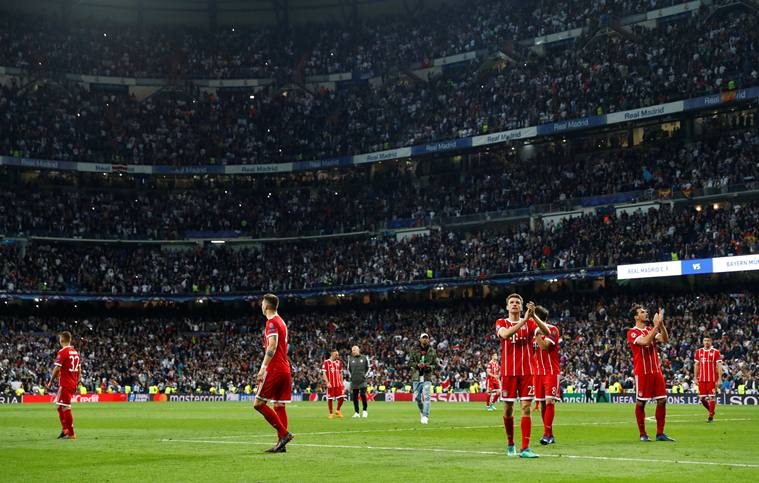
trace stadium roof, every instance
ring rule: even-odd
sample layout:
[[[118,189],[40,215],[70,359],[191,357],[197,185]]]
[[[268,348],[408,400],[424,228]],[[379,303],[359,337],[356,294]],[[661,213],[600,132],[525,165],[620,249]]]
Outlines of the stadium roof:
[[[217,25],[276,25],[286,21],[290,26],[306,23],[334,21],[349,24],[355,20],[354,16],[363,19],[380,17],[391,14],[407,14],[417,12],[421,9],[445,5],[445,0],[26,0],[22,3],[15,0],[0,0],[0,10],[52,15],[59,16],[65,12],[73,18],[87,18],[126,22],[144,22],[148,24],[164,24],[208,26],[215,10]]]

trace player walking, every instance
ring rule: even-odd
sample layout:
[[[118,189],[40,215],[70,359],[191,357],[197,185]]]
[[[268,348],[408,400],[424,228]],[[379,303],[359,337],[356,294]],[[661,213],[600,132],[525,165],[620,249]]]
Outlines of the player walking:
[[[721,385],[721,380],[723,371],[722,364],[722,358],[719,350],[715,349],[712,345],[712,338],[706,335],[703,339],[703,347],[696,350],[695,354],[694,375],[698,383],[700,400],[708,412],[708,417],[707,422],[711,423],[714,417],[716,405],[716,396]]]
[[[532,349],[535,331],[539,329],[544,335],[549,335],[548,329],[543,322],[533,319],[535,307],[531,301],[524,318],[519,318],[522,311],[523,300],[521,296],[515,293],[507,297],[508,318],[496,320],[496,332],[501,342],[502,352],[501,364],[502,390],[502,399],[505,403],[503,419],[508,441],[507,456],[517,456],[514,443],[514,402],[519,398],[521,405],[521,425],[522,443],[519,456],[523,458],[535,458],[539,457],[529,449],[531,426],[531,402],[534,398],[534,387],[532,363],[533,356]]]
[[[351,350],[351,354],[348,358],[348,367],[352,397],[355,412],[352,418],[368,418],[367,407],[367,384],[370,368],[370,362],[368,356],[362,355],[359,346],[353,346]],[[362,402],[363,412],[359,415],[359,395]]]
[[[636,325],[628,330],[627,338],[633,354],[633,361],[637,401],[635,411],[638,426],[640,434],[640,442],[652,442],[645,430],[645,403],[650,400],[656,400],[657,404],[656,411],[657,441],[674,441],[664,433],[666,414],[666,387],[659,360],[657,342],[664,344],[669,342],[669,335],[664,323],[664,312],[661,307],[653,318],[653,327],[646,324],[648,320],[648,311],[638,304],[632,308],[631,314]]]
[[[409,358],[408,363],[411,370],[412,382],[412,389],[420,414],[420,423],[424,425],[428,424],[431,404],[431,400],[432,384],[436,377],[436,371],[438,367],[438,363],[437,354],[434,348],[430,346],[430,336],[426,333],[421,333],[418,344],[409,350]]]
[[[559,373],[560,375],[559,354],[560,333],[556,325],[546,324],[550,334],[544,335],[536,329],[535,340],[537,347],[534,356],[534,374],[535,398],[539,402],[544,428],[543,436],[539,442],[543,445],[554,444],[555,440],[552,429],[555,412],[555,402],[560,399]],[[536,306],[533,319],[545,323],[549,314],[548,310],[541,306]]]
[[[333,401],[337,399],[337,407],[336,414],[338,418],[343,418],[341,408],[346,398],[343,377],[343,365],[339,358],[339,353],[337,349],[332,349],[330,353],[330,358],[324,361],[322,367],[322,376],[327,388],[327,397],[329,412],[328,419],[333,419]]]
[[[486,401],[486,410],[491,411],[495,410],[495,401],[499,398],[501,390],[499,361],[498,360],[498,353],[493,353],[490,360],[487,365],[486,370],[487,377],[486,382],[486,390],[489,398]]]
[[[79,382],[80,374],[80,354],[71,346],[72,336],[70,332],[64,331],[59,334],[59,342],[62,348],[57,352],[51,377],[46,386],[47,390],[51,389],[54,381],[58,378],[58,389],[54,401],[56,405],[62,429],[58,439],[76,439],[73,424],[73,417],[71,409],[71,401]]]
[[[292,381],[288,356],[288,330],[283,320],[277,312],[279,300],[274,294],[265,294],[262,300],[262,311],[267,319],[264,332],[264,343],[265,353],[260,370],[257,375],[258,388],[254,407],[266,420],[273,427],[277,430],[278,440],[277,444],[265,451],[271,453],[286,452],[286,445],[293,439],[294,435],[288,431],[288,422],[285,404],[291,401]],[[274,410],[267,406],[268,401],[273,403]]]

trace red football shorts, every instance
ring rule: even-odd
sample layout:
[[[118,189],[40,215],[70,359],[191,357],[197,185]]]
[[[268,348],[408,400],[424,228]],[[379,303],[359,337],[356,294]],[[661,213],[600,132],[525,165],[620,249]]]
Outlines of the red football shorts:
[[[486,383],[486,388],[487,392],[490,392],[501,391],[501,384],[499,380],[494,378],[488,377]]]
[[[656,374],[635,375],[636,396],[638,400],[645,400],[666,398],[666,386],[662,373]]]
[[[327,388],[327,399],[347,398],[345,391],[344,386],[339,386],[335,387]]]
[[[710,382],[698,382],[699,396],[715,396],[715,391],[716,381]]]
[[[501,400],[507,401],[526,400],[530,400],[534,399],[534,383],[532,375],[528,375],[524,376],[502,376],[502,387]]]
[[[74,394],[74,388],[69,388],[59,387],[54,400],[54,404],[66,407],[70,407],[71,405],[72,398]]]
[[[560,399],[559,375],[534,375],[535,395],[535,399],[539,401],[544,401],[548,398],[556,400]]]
[[[256,397],[262,401],[276,403],[286,403],[291,402],[292,392],[292,380],[290,372],[284,373],[267,373],[261,386],[258,390]]]

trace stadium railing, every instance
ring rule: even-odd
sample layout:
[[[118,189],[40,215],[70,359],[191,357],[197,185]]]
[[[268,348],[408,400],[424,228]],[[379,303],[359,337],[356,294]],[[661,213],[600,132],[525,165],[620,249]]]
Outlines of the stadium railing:
[[[712,0],[692,0],[668,7],[629,15],[617,19],[616,24],[621,27],[664,21],[673,17],[682,18],[683,16],[696,14],[702,6],[709,6],[713,4]],[[158,77],[144,78],[89,75],[74,73],[66,73],[65,78],[78,82],[144,86],[165,86],[171,84],[170,80]],[[540,52],[547,46],[569,42],[590,33],[591,27],[584,26],[546,35],[518,40],[517,43],[523,47],[535,49]],[[205,79],[192,75],[190,80],[199,87],[257,87],[269,85],[276,81],[272,78]],[[467,62],[484,57],[500,50],[501,46],[496,45],[490,48],[462,52],[432,59],[430,63],[431,68]],[[305,76],[305,83],[318,84],[324,82],[352,82],[375,76],[381,76],[382,72],[339,72],[337,73]],[[0,66],[0,74],[25,75],[29,73],[28,69],[8,66]],[[415,62],[405,67],[412,71],[429,69],[420,62]]]
[[[20,158],[0,155],[0,165],[24,168],[95,173],[105,173],[147,175],[264,175],[355,166],[386,161],[392,161],[435,154],[468,152],[485,149],[506,143],[531,143],[538,139],[601,128],[605,126],[620,125],[647,120],[724,107],[729,108],[739,104],[745,105],[759,98],[759,86],[740,89],[720,91],[712,94],[650,106],[575,119],[547,123],[511,130],[443,140],[419,145],[407,146],[375,152],[337,156],[328,159],[262,164],[180,166],[102,163]]]
[[[557,282],[561,280],[590,280],[616,274],[616,267],[606,266],[559,270],[549,270],[496,274],[485,277],[447,278],[434,278],[382,284],[347,285],[335,286],[324,285],[295,290],[279,291],[278,295],[284,298],[306,299],[315,297],[375,294],[421,290],[442,290],[453,288],[483,285],[510,285],[538,281]],[[12,292],[0,291],[0,302],[22,301],[39,303],[56,302],[163,302],[186,303],[231,302],[250,302],[256,300],[270,289],[240,293],[232,293],[162,294],[156,293],[140,295],[103,293],[96,293],[16,291]]]

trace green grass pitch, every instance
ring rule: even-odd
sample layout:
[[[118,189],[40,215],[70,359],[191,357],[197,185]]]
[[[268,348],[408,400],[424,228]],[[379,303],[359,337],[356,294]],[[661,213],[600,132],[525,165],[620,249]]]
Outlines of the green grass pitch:
[[[537,442],[543,430],[538,415],[533,415],[532,447],[542,458],[535,460],[506,458],[501,404],[497,412],[486,412],[482,403],[433,403],[429,426],[421,426],[414,404],[378,402],[370,405],[368,419],[351,419],[351,403],[346,404],[345,419],[327,420],[326,403],[297,402],[289,406],[290,428],[297,435],[285,454],[265,454],[261,452],[276,441],[273,431],[248,403],[122,403],[74,405],[77,441],[56,440],[59,429],[57,414],[51,404],[0,406],[0,482],[10,482],[235,481],[503,481],[520,478],[532,481],[638,480],[657,481],[756,481],[759,470],[759,407],[719,406],[714,424],[705,423],[705,410],[700,406],[669,405],[667,432],[677,443],[639,443],[632,405],[561,404],[557,407],[555,427],[558,444],[544,448]],[[655,433],[654,421],[648,421],[649,434]],[[520,419],[516,417],[518,443]]]

